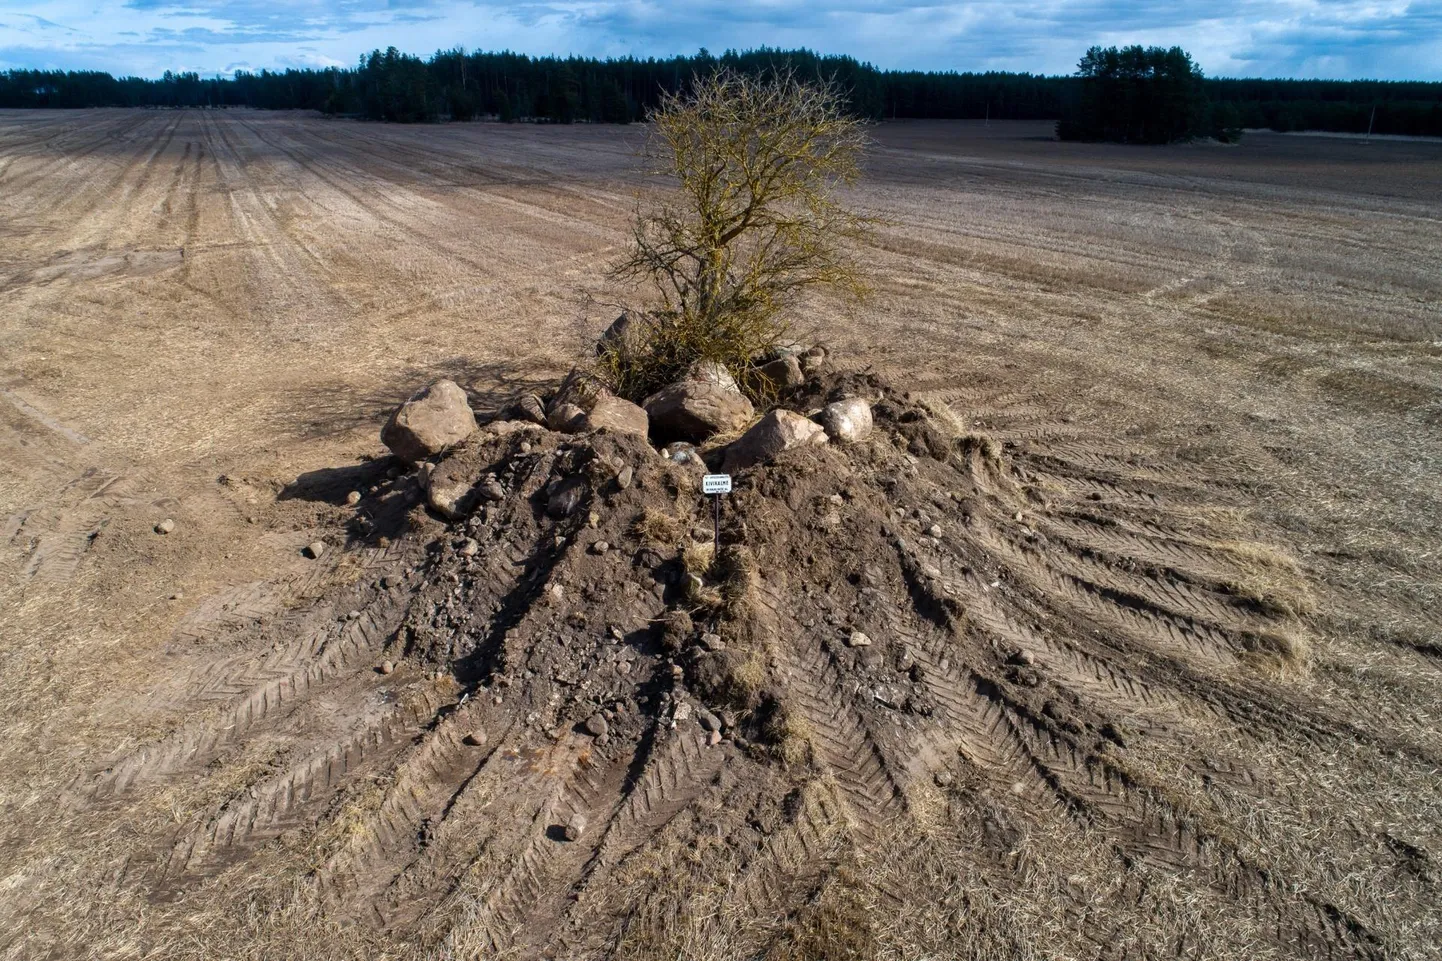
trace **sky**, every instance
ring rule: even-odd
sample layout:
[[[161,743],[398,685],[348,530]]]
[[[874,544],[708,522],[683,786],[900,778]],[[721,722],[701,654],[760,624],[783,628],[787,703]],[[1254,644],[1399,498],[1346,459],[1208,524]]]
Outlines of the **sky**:
[[[118,75],[158,76],[167,69],[227,74],[235,71],[354,64],[363,51],[390,46],[425,56],[443,47],[596,56],[656,56],[768,46],[848,54],[882,68],[1070,73],[1088,46],[1138,43],[1184,46],[1211,76],[1311,77],[1442,80],[1442,0],[982,0],[970,3],[911,0],[353,0],[0,0],[0,69],[19,67],[105,70]]]

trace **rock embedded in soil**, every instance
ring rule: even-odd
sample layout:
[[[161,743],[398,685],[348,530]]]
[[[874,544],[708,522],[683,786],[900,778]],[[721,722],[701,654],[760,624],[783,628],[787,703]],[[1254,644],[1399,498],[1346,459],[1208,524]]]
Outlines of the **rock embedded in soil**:
[[[715,434],[741,429],[754,415],[754,408],[724,368],[714,364],[697,364],[685,378],[664,388],[644,400],[643,406],[650,420],[651,435],[659,442],[678,440],[701,442]]]
[[[591,552],[597,555],[604,555],[609,551],[610,547],[609,543],[603,540],[599,540],[591,545]]]
[[[587,413],[585,409],[576,404],[568,403],[553,405],[547,416],[547,426],[552,430],[563,433],[575,433],[585,428],[587,417]]]
[[[381,440],[398,458],[411,463],[417,463],[463,441],[476,431],[477,424],[464,391],[451,380],[441,379],[424,388],[398,407],[382,429]]]
[[[599,399],[610,395],[609,391],[591,375],[579,367],[573,367],[563,380],[546,408],[548,424],[557,408],[567,405],[578,407],[584,413],[589,411]]]
[[[847,642],[848,646],[855,648],[869,647],[873,643],[870,637],[866,634],[860,631],[852,631],[848,637]]]
[[[649,419],[645,410],[637,405],[618,397],[608,396],[598,400],[585,417],[583,426],[585,430],[607,430],[644,436],[649,432]]]
[[[362,496],[359,491],[350,491],[346,497],[346,504],[350,506],[354,506],[360,503]]]
[[[377,671],[383,675],[389,675],[393,673],[395,669],[395,665],[393,661],[389,660],[385,660],[377,667]]]
[[[315,541],[306,546],[303,552],[306,556],[312,559],[318,559],[325,552],[326,546],[324,542],[320,541]]]
[[[799,364],[802,371],[809,374],[823,365],[827,357],[827,352],[823,346],[814,346],[798,357]]]
[[[550,493],[547,503],[547,513],[554,518],[560,518],[572,515],[579,507],[586,493],[586,483],[584,477],[575,476],[564,479],[557,483]]]
[[[545,426],[547,420],[545,406],[540,397],[535,394],[525,394],[509,409],[512,419]]]
[[[631,485],[634,475],[634,468],[630,465],[624,465],[616,476],[617,487],[621,490],[627,490]]]
[[[481,747],[486,745],[488,741],[488,734],[482,729],[475,729],[465,735],[463,741],[466,745],[474,747]]]
[[[166,518],[155,525],[154,530],[157,534],[165,535],[171,533],[175,528],[175,522],[170,518]]]
[[[874,421],[870,403],[860,398],[850,398],[828,404],[818,417],[818,421],[830,437],[841,443],[854,443],[866,438],[873,431]]]
[[[584,727],[587,732],[593,736],[600,737],[607,734],[609,730],[609,725],[605,717],[600,714],[595,714],[588,718],[584,723]]]
[[[800,414],[781,408],[769,412],[727,448],[723,470],[730,472],[769,462],[785,451],[810,444],[826,443],[827,435],[823,428]]]

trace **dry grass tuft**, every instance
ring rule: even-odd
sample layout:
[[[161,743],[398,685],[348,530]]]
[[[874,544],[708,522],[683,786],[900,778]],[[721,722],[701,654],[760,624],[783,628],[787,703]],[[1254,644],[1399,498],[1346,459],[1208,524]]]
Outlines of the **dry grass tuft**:
[[[673,515],[648,507],[643,510],[632,523],[630,530],[633,535],[648,545],[670,547],[680,537],[681,524]]]

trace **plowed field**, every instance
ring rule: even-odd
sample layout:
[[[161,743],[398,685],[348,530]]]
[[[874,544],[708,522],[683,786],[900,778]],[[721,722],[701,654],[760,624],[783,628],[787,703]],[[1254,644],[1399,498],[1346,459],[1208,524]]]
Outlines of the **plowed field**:
[[[620,251],[638,191],[637,128],[476,124],[406,127],[242,111],[0,112],[0,958],[1438,958],[1442,928],[1442,144],[1250,135],[1240,147],[1133,148],[1052,143],[1047,124],[880,124],[854,203],[885,221],[868,250],[877,292],[862,306],[816,298],[795,319],[846,374],[888,385],[897,403],[871,447],[810,451],[742,480],[730,506],[728,536],[755,556],[747,652],[784,728],[769,748],[737,734],[760,724],[712,702],[728,733],[718,744],[698,722],[719,652],[668,652],[655,627],[678,604],[665,553],[633,539],[632,513],[669,511],[681,532],[709,523],[708,506],[645,450],[590,450],[602,464],[637,458],[636,486],[595,487],[590,527],[528,508],[550,474],[581,455],[552,436],[481,452],[510,493],[459,531],[418,509],[413,479],[391,476],[377,434],[388,409],[428,379],[454,377],[483,414],[556,379],[616,314],[605,267]],[[575,725],[603,708],[612,728],[603,741]]]

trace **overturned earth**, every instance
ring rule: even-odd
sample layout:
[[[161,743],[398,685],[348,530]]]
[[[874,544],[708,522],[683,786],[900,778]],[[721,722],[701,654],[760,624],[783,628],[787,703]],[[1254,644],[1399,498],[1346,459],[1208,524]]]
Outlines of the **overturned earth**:
[[[1347,741],[1394,749],[1388,730],[1318,712],[1288,684],[1306,665],[1307,587],[1286,555],[1246,539],[1237,495],[1079,425],[962,421],[944,396],[900,393],[874,375],[822,369],[786,403],[801,412],[853,395],[873,400],[877,428],[863,443],[801,447],[736,475],[713,553],[712,502],[699,491],[704,464],[668,459],[634,434],[559,434],[534,425],[489,424],[438,463],[398,472],[386,459],[367,464],[342,548],[314,563],[342,564],[349,576],[289,588],[284,613],[252,619],[205,607],[192,633],[213,656],[168,694],[194,706],[164,738],[113,758],[76,788],[69,804],[120,804],[140,791],[237,770],[201,816],[150,831],[115,867],[126,895],[182,919],[211,897],[246,892],[251,912],[210,922],[285,932],[335,930],[308,950],[325,956],[722,958],[1033,957],[1145,957],[1207,954],[1208,945],[1251,945],[1259,956],[1382,957],[1381,945],[1342,907],[1292,881],[1308,850],[1249,827],[1273,790],[1265,762],[1278,743]],[[475,501],[449,521],[425,509],[426,472],[473,478]]]

